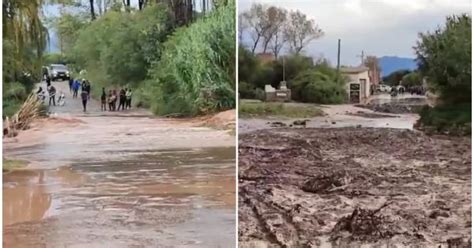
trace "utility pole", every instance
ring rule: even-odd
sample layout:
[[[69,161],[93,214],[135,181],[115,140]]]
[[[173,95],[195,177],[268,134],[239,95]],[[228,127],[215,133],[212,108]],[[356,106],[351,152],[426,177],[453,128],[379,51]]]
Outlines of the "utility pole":
[[[283,64],[282,62],[283,66],[283,81],[285,81],[285,56],[283,56],[282,60],[283,58]]]
[[[338,39],[338,45],[337,60],[337,73],[339,77],[340,65],[340,55],[341,43],[341,39]]]
[[[364,60],[365,56],[364,52],[362,49],[361,55],[356,56],[361,58],[361,67],[364,63]]]

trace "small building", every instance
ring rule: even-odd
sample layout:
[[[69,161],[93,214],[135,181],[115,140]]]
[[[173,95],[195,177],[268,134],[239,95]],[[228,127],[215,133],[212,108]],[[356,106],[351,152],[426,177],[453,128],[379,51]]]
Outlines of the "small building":
[[[286,83],[285,81],[281,81],[278,89],[276,89],[270,85],[265,85],[265,101],[272,102],[278,101],[279,102],[286,102],[291,101],[291,90],[287,88]]]
[[[348,94],[348,98],[350,103],[361,103],[367,100],[370,96],[371,90],[370,92],[370,87],[369,68],[362,66],[356,67],[341,67],[341,73],[349,78],[349,80],[346,84],[346,90]]]

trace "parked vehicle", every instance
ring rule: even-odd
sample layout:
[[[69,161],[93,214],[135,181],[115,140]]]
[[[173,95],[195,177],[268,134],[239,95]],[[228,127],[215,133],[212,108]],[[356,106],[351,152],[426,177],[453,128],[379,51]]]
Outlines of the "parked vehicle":
[[[49,70],[50,74],[49,75],[53,82],[59,79],[64,80],[69,80],[70,76],[70,73],[68,67],[64,65],[60,64],[52,64],[49,66]]]
[[[391,91],[391,87],[387,85],[381,84],[380,83],[377,87],[377,92],[385,93],[389,93]]]

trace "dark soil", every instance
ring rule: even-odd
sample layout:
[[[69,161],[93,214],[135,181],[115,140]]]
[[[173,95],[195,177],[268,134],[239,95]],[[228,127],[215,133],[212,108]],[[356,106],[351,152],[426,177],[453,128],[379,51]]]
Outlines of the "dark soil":
[[[239,247],[358,247],[363,244],[372,247],[383,247],[387,245],[418,247],[469,247],[471,236],[471,139],[466,137],[428,136],[420,132],[404,130],[372,128],[302,129],[280,128],[248,133],[239,136]]]

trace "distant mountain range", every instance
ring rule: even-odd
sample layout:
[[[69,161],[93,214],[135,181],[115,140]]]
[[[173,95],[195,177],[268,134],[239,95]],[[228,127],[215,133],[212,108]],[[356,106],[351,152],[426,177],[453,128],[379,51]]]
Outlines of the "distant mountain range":
[[[405,69],[409,70],[413,70],[417,69],[417,65],[414,59],[412,58],[405,58],[394,56],[385,56],[378,58],[382,71],[382,76],[384,77],[390,74],[395,71]]]

